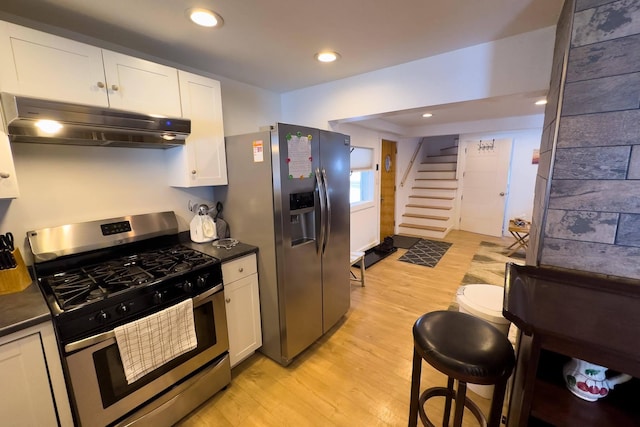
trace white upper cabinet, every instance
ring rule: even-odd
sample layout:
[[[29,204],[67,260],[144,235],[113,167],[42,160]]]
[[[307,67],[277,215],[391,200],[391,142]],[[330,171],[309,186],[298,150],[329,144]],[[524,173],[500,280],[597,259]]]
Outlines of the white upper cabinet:
[[[181,117],[180,89],[178,83],[178,73],[177,69],[126,55],[106,50],[102,50],[107,89],[110,107],[117,109],[135,111],[147,114],[161,115],[171,117]]]
[[[213,79],[178,70],[183,117],[191,119],[191,132],[184,146],[174,148],[167,150],[167,158],[169,169],[169,184],[178,187],[189,187],[223,185],[227,184],[227,172],[222,111],[220,83]]]
[[[0,58],[3,58],[0,67],[0,89],[5,92],[47,99],[108,107],[101,49],[88,45],[5,22],[0,22]]]
[[[0,89],[5,92],[60,101],[107,107],[144,113],[176,117],[181,117],[180,96],[176,69],[148,61],[110,51],[9,23],[1,22],[0,58],[13,58],[0,64]]]
[[[11,149],[10,143],[6,134],[0,131],[0,199],[13,198],[17,198],[19,195],[18,186]]]

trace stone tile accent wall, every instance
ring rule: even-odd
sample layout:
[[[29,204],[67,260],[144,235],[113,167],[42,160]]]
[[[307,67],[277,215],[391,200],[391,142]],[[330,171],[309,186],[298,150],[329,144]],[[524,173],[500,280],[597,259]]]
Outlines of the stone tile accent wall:
[[[534,208],[531,247],[527,260],[528,264],[543,265],[617,276],[640,279],[640,0],[566,0],[558,26],[554,65],[547,106]],[[542,162],[543,156],[549,158],[548,165]]]

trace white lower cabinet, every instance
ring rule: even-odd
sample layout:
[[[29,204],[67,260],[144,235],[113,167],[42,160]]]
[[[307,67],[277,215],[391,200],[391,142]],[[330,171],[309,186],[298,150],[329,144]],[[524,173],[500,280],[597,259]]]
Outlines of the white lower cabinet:
[[[222,264],[226,309],[228,328],[230,362],[232,367],[254,353],[262,344],[258,275],[257,270],[256,255],[252,254]]]
[[[3,420],[0,424],[15,426],[73,426],[73,422],[53,329],[51,323],[44,323],[0,338],[0,377],[2,385],[0,389],[0,412]]]

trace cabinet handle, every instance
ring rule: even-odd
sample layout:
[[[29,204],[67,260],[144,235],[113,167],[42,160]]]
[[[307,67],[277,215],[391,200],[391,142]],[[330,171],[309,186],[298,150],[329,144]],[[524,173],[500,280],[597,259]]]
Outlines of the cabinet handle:
[[[103,87],[104,89],[105,85],[103,82],[99,81],[98,83],[97,81],[97,87],[102,89]]]
[[[191,173],[193,175],[195,175],[197,173],[196,170],[192,170]]]
[[[10,177],[10,174],[6,172],[0,172],[0,178],[6,179]]]
[[[237,270],[241,273],[244,271],[243,267],[241,267]]]
[[[118,91],[119,89],[118,85],[113,84],[111,87],[112,90],[114,91]]]
[[[225,299],[226,303],[230,303],[231,299],[229,298],[227,298]]]

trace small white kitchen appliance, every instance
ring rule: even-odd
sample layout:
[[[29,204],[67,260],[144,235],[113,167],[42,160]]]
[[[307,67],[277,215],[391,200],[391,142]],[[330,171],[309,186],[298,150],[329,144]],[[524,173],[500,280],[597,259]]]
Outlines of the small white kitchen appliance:
[[[193,205],[192,209],[196,214],[190,223],[190,237],[193,242],[198,243],[210,242],[218,239],[216,225],[213,219],[208,213],[212,210],[205,204],[197,204]]]

